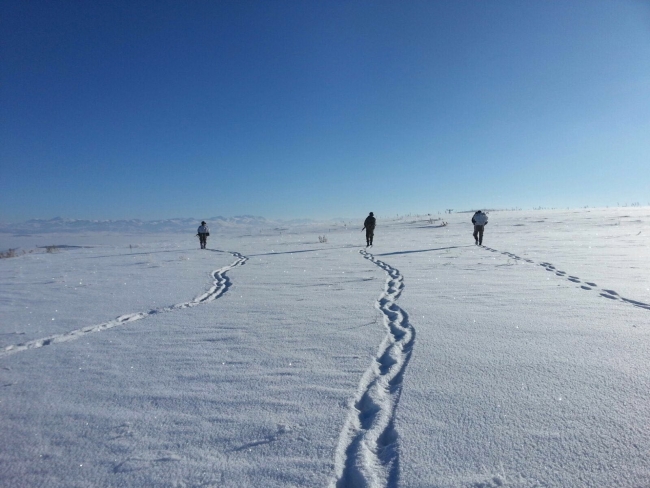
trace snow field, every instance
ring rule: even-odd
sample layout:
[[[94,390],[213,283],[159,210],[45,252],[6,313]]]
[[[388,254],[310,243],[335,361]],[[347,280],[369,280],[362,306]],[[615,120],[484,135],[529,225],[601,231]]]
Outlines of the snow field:
[[[404,381],[403,392],[395,423],[403,441],[401,486],[517,486],[635,486],[649,483],[647,428],[640,420],[650,418],[647,398],[650,376],[646,364],[648,341],[648,312],[592,295],[562,279],[546,280],[546,270],[536,265],[504,265],[506,260],[478,250],[429,260],[415,254],[394,258],[410,282],[428,281],[431,286],[406,289],[401,302],[419,332],[414,354]]]
[[[240,252],[243,260],[228,253],[193,250],[185,237],[165,237],[164,249],[148,247],[126,251],[124,243],[112,242],[116,249],[88,248],[4,260],[0,306],[3,347],[101,323],[121,315],[189,303],[207,295],[215,298],[197,306],[173,309],[69,341],[0,356],[0,484],[8,486],[190,486],[483,487],[650,486],[649,332],[650,312],[649,251],[644,239],[650,232],[650,212],[643,208],[491,213],[482,248],[474,245],[469,213],[445,216],[448,226],[409,217],[388,221],[379,217],[372,254],[359,254],[363,233],[342,227],[328,231],[328,244],[297,228],[275,235],[211,237],[207,247]],[[104,293],[70,292],[69,281],[46,283],[47,275],[77,278],[91,269],[101,276]],[[71,327],[27,321],[31,314],[47,319],[53,304],[60,304]],[[122,294],[125,275],[140,285]],[[149,268],[132,262],[142,258],[161,265]],[[221,293],[215,270],[223,270]]]
[[[211,283],[208,272],[215,268],[227,265],[235,259],[228,253],[196,254],[196,249],[177,243],[161,246],[142,244],[130,249],[128,245],[81,248],[64,248],[54,253],[34,253],[3,261],[3,271],[0,280],[4,300],[12,305],[3,308],[0,347],[67,332],[103,322],[121,315],[160,309],[200,296],[202,290],[208,291]]]
[[[333,453],[348,410],[348,401],[384,334],[373,304],[384,278],[360,258],[356,246],[332,250],[297,244],[272,253],[250,253],[248,263],[229,273],[236,276],[229,291],[212,304],[144,319],[133,326],[122,326],[75,341],[16,354],[4,360],[12,365],[7,377],[27,368],[31,372],[28,391],[1,404],[18,415],[2,432],[14,447],[1,465],[12,468],[2,479],[27,487],[45,480],[48,486],[69,486],[72,479],[82,485],[172,486],[324,486],[333,473]],[[40,416],[44,391],[57,412],[50,416]],[[46,476],[29,465],[45,455],[49,468]],[[62,447],[54,457],[52,446],[32,438],[60,439]],[[46,364],[58,365],[49,371]]]

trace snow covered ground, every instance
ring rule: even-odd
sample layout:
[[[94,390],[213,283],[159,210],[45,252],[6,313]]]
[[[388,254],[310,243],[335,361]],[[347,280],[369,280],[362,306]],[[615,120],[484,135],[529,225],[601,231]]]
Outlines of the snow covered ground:
[[[363,253],[361,226],[323,225],[328,242],[320,243],[314,226],[241,233],[212,233],[206,251],[199,250],[192,234],[146,234],[74,233],[19,236],[0,234],[0,249],[58,244],[52,254],[43,250],[0,261],[0,486],[15,487],[499,487],[650,487],[650,247],[650,208],[630,208],[491,212],[483,248],[473,245],[471,213],[444,215],[446,227],[421,217],[379,218],[374,247]]]

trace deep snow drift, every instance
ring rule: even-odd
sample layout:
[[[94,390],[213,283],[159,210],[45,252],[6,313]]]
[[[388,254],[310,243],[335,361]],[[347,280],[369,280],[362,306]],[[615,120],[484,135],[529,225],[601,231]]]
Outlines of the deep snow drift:
[[[56,252],[39,251],[0,261],[0,486],[301,487],[485,487],[650,486],[650,271],[650,208],[491,212],[482,247],[474,246],[469,212],[442,216],[449,225],[423,218],[378,219],[374,247],[364,251],[361,225],[335,224],[212,234],[206,251],[199,250],[192,234],[110,234],[89,232],[22,236],[0,235],[0,249],[58,244]]]

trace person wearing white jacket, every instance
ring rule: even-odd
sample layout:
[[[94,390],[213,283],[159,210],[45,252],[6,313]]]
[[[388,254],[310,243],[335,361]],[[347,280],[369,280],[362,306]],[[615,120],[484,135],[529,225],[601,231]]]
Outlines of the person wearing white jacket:
[[[474,225],[474,231],[473,236],[475,239],[475,245],[482,245],[483,236],[485,224],[486,226],[488,222],[488,216],[479,209],[472,217],[472,222]]]
[[[200,226],[198,227],[197,234],[199,236],[201,249],[206,249],[207,239],[207,238],[210,234],[209,233],[209,229],[205,221],[202,221]]]

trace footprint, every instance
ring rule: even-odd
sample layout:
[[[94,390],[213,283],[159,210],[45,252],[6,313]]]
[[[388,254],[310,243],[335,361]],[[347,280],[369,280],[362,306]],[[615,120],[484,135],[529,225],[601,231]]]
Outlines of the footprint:
[[[635,306],[649,310],[650,310],[650,305],[645,303],[634,300],[628,299],[621,297],[622,300]]]
[[[415,330],[409,322],[407,313],[395,303],[404,288],[403,278],[399,271],[364,251],[360,251],[363,257],[374,263],[388,274],[384,287],[384,291],[375,304],[384,317],[384,323],[388,330],[388,334],[375,358],[375,362],[362,378],[351,414],[355,421],[343,430],[337,451],[337,456],[342,462],[337,460],[335,468],[339,474],[336,485],[347,484],[346,480],[355,477],[359,485],[376,485],[387,486],[396,473],[393,469],[384,466],[397,466],[399,449],[397,432],[394,426],[394,418],[405,371],[409,361],[415,338]],[[362,471],[357,468],[361,465],[365,467]],[[390,444],[391,449],[382,449]]]
[[[580,288],[584,290],[591,290],[599,285],[593,282],[582,282],[579,277],[572,275],[567,275],[566,271],[558,270],[552,263],[546,262],[536,263],[545,268],[545,271],[554,272],[556,276],[562,277],[573,283],[580,284]],[[648,310],[650,310],[650,304],[629,299],[622,297],[615,290],[601,289],[600,296],[613,300],[620,300],[628,303],[634,306]],[[530,263],[534,263],[534,261],[526,258],[522,258],[512,253],[506,252],[501,252],[501,254],[506,255],[512,258]]]
[[[249,258],[237,252],[228,252],[238,259],[235,262],[212,272],[213,286],[206,292],[190,301],[144,312],[124,314],[116,318],[100,324],[90,326],[64,333],[15,345],[6,346],[0,352],[0,358],[15,353],[31,349],[39,348],[53,344],[74,340],[91,332],[99,332],[127,323],[133,322],[155,314],[164,313],[196,306],[213,301],[223,295],[231,287],[231,282],[226,272],[238,266],[243,266]]]
[[[618,298],[616,297],[608,294],[602,293],[600,293],[600,296],[611,299],[615,300]]]

